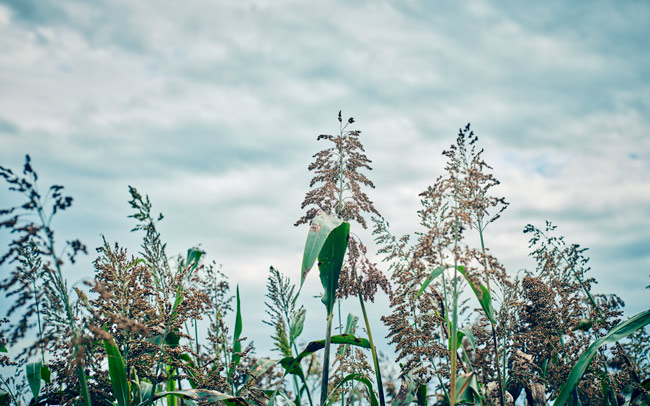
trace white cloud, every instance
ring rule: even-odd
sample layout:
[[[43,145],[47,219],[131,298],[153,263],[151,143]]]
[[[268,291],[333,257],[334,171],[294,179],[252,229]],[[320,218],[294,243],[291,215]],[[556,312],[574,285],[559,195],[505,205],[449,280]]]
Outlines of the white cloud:
[[[568,19],[561,3],[535,10],[536,20],[513,4],[507,7],[480,2],[431,8],[420,2],[389,3],[271,2],[258,1],[208,2],[111,2],[89,5],[76,1],[38,4],[59,11],[38,14],[0,4],[0,120],[19,134],[0,133],[0,164],[18,168],[24,153],[31,153],[45,180],[64,184],[78,196],[74,221],[84,227],[61,224],[63,231],[79,231],[83,240],[98,241],[100,231],[130,242],[126,187],[130,183],[153,197],[154,207],[167,214],[162,226],[175,252],[200,242],[236,277],[260,290],[269,264],[296,276],[305,230],[292,228],[310,177],[306,170],[312,154],[322,147],[314,138],[337,130],[336,112],[354,116],[375,170],[369,174],[378,188],[368,193],[399,234],[417,229],[418,194],[444,169],[441,151],[454,141],[457,129],[470,120],[502,185],[501,192],[513,204],[489,233],[493,251],[514,268],[528,266],[526,237],[520,233],[525,223],[553,219],[573,240],[611,251],[591,263],[603,286],[633,298],[632,286],[603,271],[616,263],[645,278],[648,258],[635,251],[618,255],[635,239],[650,243],[647,227],[649,216],[650,138],[648,60],[644,59],[648,25],[628,26],[625,17],[641,18],[647,10],[622,7],[611,20],[603,2],[590,8],[581,20]]]

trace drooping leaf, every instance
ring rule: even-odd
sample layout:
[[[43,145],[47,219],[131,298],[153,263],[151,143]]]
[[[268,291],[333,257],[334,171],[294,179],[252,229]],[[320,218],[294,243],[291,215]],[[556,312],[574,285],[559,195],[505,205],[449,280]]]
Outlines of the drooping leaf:
[[[332,313],[335,302],[335,294],[338,287],[340,274],[348,243],[349,227],[349,223],[345,222],[330,232],[318,256],[319,264],[320,279],[325,291],[321,300],[326,307],[328,316]]]
[[[639,329],[644,327],[650,323],[650,309],[636,315],[612,328],[606,335],[594,341],[580,357],[571,371],[567,380],[562,386],[557,398],[554,403],[555,406],[561,406],[565,404],[574,389],[581,379],[599,348],[607,344],[616,342],[630,335]]]
[[[301,273],[301,289],[308,272],[310,271],[319,255],[324,244],[331,232],[343,223],[338,217],[328,214],[321,210],[319,210],[315,217],[312,219],[305,246],[303,257]]]
[[[325,348],[325,340],[317,340],[309,343],[302,352],[295,357],[285,357],[279,361],[280,364],[285,370],[283,378],[290,374],[298,375],[306,385],[305,376],[300,364],[303,359],[313,353]],[[331,336],[331,343],[338,344],[348,344],[357,346],[370,349],[370,343],[367,339],[355,337],[354,335],[348,334],[344,334],[340,335]],[[272,394],[268,403],[269,405],[273,405],[279,389],[276,389]]]
[[[436,268],[429,274],[423,283],[421,287],[416,295],[416,298],[420,296],[432,281],[443,273],[446,268],[447,267],[443,265]]]
[[[294,369],[299,365],[301,360],[315,352],[319,351],[325,347],[325,340],[311,341],[299,355],[294,358],[290,357],[286,357],[280,360],[280,364],[284,367],[286,372],[285,375],[289,373],[293,373]],[[359,338],[349,334],[343,334],[341,335],[336,335],[331,337],[331,343],[338,344],[348,344],[357,346],[370,349],[370,342],[364,338]]]
[[[130,406],[130,390],[124,361],[118,348],[114,340],[111,338],[104,340],[104,345],[107,356],[109,373],[114,396],[120,406]]]
[[[40,392],[41,384],[41,368],[42,364],[39,360],[39,362],[30,363],[26,365],[26,374],[29,385],[34,398],[37,399]]]
[[[457,269],[465,278],[472,289],[480,304],[486,315],[492,324],[496,326],[496,319],[494,311],[492,304],[491,296],[489,291],[484,285],[476,283],[467,276],[466,270],[464,266],[458,266]]]
[[[184,399],[205,402],[222,402],[228,406],[248,406],[248,404],[244,398],[236,396],[232,396],[215,390],[195,389],[186,389],[188,390],[183,390],[163,392],[156,393],[152,398],[155,400],[168,396],[175,396]]]
[[[370,398],[370,402],[371,406],[378,406],[379,404],[378,400],[372,388],[372,382],[367,378],[360,374],[356,373],[353,373],[348,375],[343,379],[331,390],[330,395],[335,392],[346,383],[352,380],[357,381],[365,385],[368,391]]]

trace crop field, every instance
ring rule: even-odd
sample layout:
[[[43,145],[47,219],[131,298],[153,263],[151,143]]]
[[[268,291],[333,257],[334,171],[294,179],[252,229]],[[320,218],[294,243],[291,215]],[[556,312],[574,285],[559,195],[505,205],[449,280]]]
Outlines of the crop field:
[[[221,403],[228,405],[282,404],[313,405],[347,404],[396,405],[456,404],[507,405],[524,398],[529,405],[556,404],[648,404],[650,383],[649,341],[650,308],[624,320],[620,297],[593,293],[585,249],[564,240],[552,223],[524,228],[537,269],[511,275],[489,250],[490,227],[509,206],[505,198],[492,193],[498,182],[469,123],[459,130],[455,142],[442,152],[446,164],[444,172],[420,194],[420,229],[412,235],[396,236],[366,192],[374,186],[367,173],[372,169],[354,120],[338,114],[338,133],[317,136],[323,147],[308,168],[313,177],[301,205],[304,212],[295,225],[304,225],[306,237],[299,284],[271,266],[264,303],[275,357],[258,357],[243,335],[243,314],[239,285],[233,291],[224,272],[203,260],[205,252],[194,246],[184,256],[170,256],[158,226],[164,215],[156,213],[148,196],[129,186],[133,231],[142,235],[141,247],[124,247],[107,239],[96,251],[93,279],[71,288],[64,270],[89,249],[77,239],[60,244],[51,223],[56,215],[71,208],[73,200],[61,185],[39,186],[36,165],[27,155],[22,169],[0,168],[7,191],[21,195],[22,203],[2,209],[1,225],[12,238],[0,261],[10,272],[0,286],[12,301],[8,319],[2,319],[2,367],[15,367],[13,375],[2,377],[2,400],[8,404],[171,405]],[[380,290],[390,298],[390,311],[381,317],[396,355],[392,361],[380,358],[367,311]],[[300,296],[303,283],[309,277],[321,279],[321,315],[308,314],[303,302],[316,299]],[[301,340],[306,318],[324,316],[323,338],[306,343]],[[358,315],[349,313],[345,322],[340,318],[342,300],[358,301]],[[38,332],[34,340],[19,353],[8,351],[30,336],[30,329]],[[372,227],[374,241],[363,241],[354,230]],[[368,258],[369,247],[379,252],[381,266]],[[225,321],[234,312],[234,325]],[[384,372],[397,369],[397,376]]]

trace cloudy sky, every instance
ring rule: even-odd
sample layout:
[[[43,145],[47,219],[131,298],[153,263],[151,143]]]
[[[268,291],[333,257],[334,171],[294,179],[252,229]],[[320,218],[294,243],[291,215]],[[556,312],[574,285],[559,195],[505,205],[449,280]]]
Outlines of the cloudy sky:
[[[129,233],[128,184],[151,196],[155,209],[167,215],[160,228],[172,254],[199,243],[243,289],[248,333],[264,349],[261,300],[269,264],[297,279],[306,229],[293,227],[310,178],[307,168],[313,154],[323,147],[315,136],[338,130],[337,111],[354,118],[375,169],[369,175],[377,187],[369,195],[399,235],[417,230],[418,195],[442,172],[441,151],[454,141],[457,129],[470,121],[501,184],[499,191],[511,204],[502,219],[488,230],[487,244],[512,272],[534,266],[527,258],[527,237],[520,232],[527,222],[542,226],[548,218],[569,240],[590,247],[592,276],[599,280],[598,291],[618,293],[628,304],[628,315],[647,307],[650,261],[650,3],[643,1],[546,2],[320,1],[150,1],[0,0],[0,165],[18,169],[29,153],[44,185],[62,183],[76,201],[55,223],[59,242],[79,236],[90,248],[101,244],[101,234],[137,252],[140,236]],[[91,276],[91,255],[67,275],[73,283]],[[307,293],[318,294],[320,284],[315,276],[308,282]],[[2,190],[0,200],[5,206],[12,198]],[[378,316],[386,301],[381,298],[375,310]],[[314,315],[322,313],[321,305],[313,305]],[[318,301],[305,294],[304,303]]]

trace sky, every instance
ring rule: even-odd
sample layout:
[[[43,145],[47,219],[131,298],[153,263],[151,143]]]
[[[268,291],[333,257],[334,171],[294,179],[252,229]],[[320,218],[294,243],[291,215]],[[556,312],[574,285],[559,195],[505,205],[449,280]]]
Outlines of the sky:
[[[313,154],[325,146],[315,137],[338,131],[337,112],[354,117],[373,169],[368,175],[377,187],[367,193],[398,235],[418,231],[419,194],[441,174],[445,164],[441,152],[454,141],[458,128],[470,122],[500,183],[497,192],[511,204],[500,220],[488,229],[485,242],[511,273],[535,267],[529,257],[523,226],[551,220],[568,241],[590,248],[592,276],[598,280],[596,292],[617,293],[626,303],[628,316],[647,308],[650,277],[650,3],[643,1],[540,2],[344,1],[146,1],[0,0],[0,165],[19,170],[29,153],[42,185],[63,184],[75,201],[54,223],[59,242],[80,237],[91,253],[66,272],[73,285],[91,277],[95,248],[104,236],[138,252],[141,235],[131,232],[128,184],[151,197],[154,211],[166,214],[159,227],[171,255],[199,244],[242,291],[245,332],[262,352],[269,349],[270,328],[262,324],[264,286],[270,264],[297,281],[307,227],[294,227],[311,176],[307,169]],[[311,314],[308,340],[319,338],[324,312],[315,296],[321,291],[317,276],[308,280],[302,300]],[[385,296],[370,308],[379,336],[386,335],[377,317],[387,311]],[[5,188],[0,194],[2,207],[14,200]],[[372,235],[358,232],[372,248]],[[0,233],[0,242],[4,247],[9,237]]]

